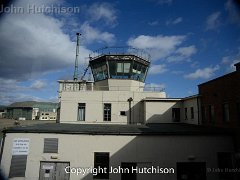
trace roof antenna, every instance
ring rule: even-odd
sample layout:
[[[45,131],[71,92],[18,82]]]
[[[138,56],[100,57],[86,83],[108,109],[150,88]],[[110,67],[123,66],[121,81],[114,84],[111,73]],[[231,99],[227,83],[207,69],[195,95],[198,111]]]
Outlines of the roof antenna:
[[[76,53],[75,63],[75,67],[74,71],[73,80],[76,81],[78,80],[78,65],[79,51],[80,40],[80,36],[81,34],[80,33],[76,33],[77,37]]]

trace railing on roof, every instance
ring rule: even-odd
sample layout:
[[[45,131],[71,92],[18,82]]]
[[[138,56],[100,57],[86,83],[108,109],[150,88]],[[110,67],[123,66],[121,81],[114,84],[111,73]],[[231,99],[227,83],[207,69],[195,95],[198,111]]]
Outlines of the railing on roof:
[[[150,54],[145,51],[146,50],[131,47],[127,46],[122,46],[124,47],[107,47],[101,48],[92,52],[93,53],[89,54],[90,60],[93,60],[102,56],[107,55],[134,55],[143,59],[149,62],[150,62],[150,58],[151,58]]]
[[[91,86],[81,86],[81,85],[76,87],[74,86],[65,86],[63,83],[62,89],[61,87],[60,91],[68,92],[83,91],[129,91],[129,89],[139,92],[163,92],[164,90],[164,88],[156,86],[152,87],[146,86],[148,85],[142,86],[95,86],[97,85]]]

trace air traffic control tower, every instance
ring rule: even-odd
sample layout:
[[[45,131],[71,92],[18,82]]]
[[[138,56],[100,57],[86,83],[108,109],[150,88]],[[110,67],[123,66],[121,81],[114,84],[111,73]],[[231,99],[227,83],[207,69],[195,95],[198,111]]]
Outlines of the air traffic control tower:
[[[90,54],[90,58],[89,65],[92,71],[93,76],[95,84],[94,84],[96,88],[100,88],[97,90],[106,90],[113,91],[111,90],[139,91],[143,91],[144,84],[150,63],[150,55],[142,50],[132,48],[128,48],[116,47],[114,48],[104,48],[94,52]]]
[[[92,52],[89,56],[89,66],[84,72],[82,77],[71,80],[59,80],[59,100],[60,106],[59,117],[59,123],[87,123],[92,124],[96,123],[119,124],[143,124],[147,122],[146,116],[144,113],[146,110],[144,105],[148,98],[166,98],[166,93],[159,87],[146,87],[144,82],[146,78],[150,63],[150,56],[145,51],[126,47],[127,48],[112,47],[110,48],[105,48]],[[88,69],[91,69],[94,81],[85,80],[83,79]]]

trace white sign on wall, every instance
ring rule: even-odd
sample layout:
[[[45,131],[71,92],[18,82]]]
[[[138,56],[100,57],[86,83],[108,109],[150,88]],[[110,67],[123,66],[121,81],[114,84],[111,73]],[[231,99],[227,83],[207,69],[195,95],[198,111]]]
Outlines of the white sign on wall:
[[[30,139],[28,138],[15,138],[13,141],[12,155],[28,155],[29,151],[29,145]]]

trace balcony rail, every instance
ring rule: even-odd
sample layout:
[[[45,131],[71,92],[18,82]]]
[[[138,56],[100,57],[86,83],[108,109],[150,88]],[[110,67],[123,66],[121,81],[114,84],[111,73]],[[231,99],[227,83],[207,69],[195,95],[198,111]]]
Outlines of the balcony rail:
[[[134,55],[143,59],[149,62],[150,62],[150,58],[151,58],[150,54],[145,51],[146,50],[131,47],[127,46],[123,46],[125,47],[106,47],[93,51],[89,56],[91,61],[102,56],[107,55]]]
[[[61,91],[68,92],[85,91],[130,91],[147,92],[163,92],[164,90],[164,88],[155,86],[154,87],[146,86],[148,85],[142,86],[94,86],[96,85],[90,86],[80,85],[80,86],[76,84],[75,86],[64,86],[64,83],[60,90]]]

